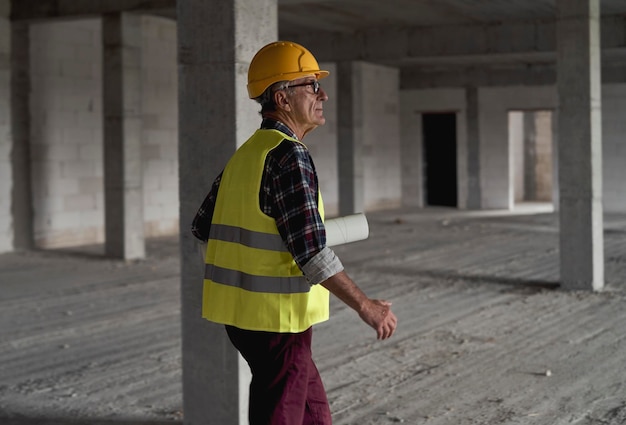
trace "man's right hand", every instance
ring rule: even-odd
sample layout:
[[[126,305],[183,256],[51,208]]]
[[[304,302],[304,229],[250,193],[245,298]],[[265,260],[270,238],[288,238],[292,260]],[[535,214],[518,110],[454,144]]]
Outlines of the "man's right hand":
[[[364,322],[376,330],[378,339],[383,340],[392,336],[395,331],[397,324],[397,318],[390,308],[391,302],[383,300],[369,299],[350,278],[345,271],[342,271],[321,283],[326,288],[345,303],[356,311]]]
[[[359,315],[363,321],[376,330],[378,339],[383,340],[392,336],[397,326],[397,318],[390,308],[391,302],[383,300],[376,300],[368,299],[364,304],[359,312]]]

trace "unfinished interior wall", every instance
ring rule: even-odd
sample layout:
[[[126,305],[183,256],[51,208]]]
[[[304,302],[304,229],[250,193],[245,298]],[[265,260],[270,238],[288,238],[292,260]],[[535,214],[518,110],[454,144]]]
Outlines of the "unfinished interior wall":
[[[363,132],[364,202],[365,210],[386,209],[401,206],[400,139],[399,96],[399,73],[397,69],[363,62],[362,74],[363,106]]]
[[[602,118],[603,166],[603,203],[605,212],[626,212],[626,168],[624,164],[626,156],[626,121],[625,117],[626,105],[626,84],[603,85],[602,96]]]
[[[421,114],[435,112],[456,112],[457,142],[457,172],[458,204],[461,209],[467,208],[467,145],[466,102],[464,89],[446,89],[434,89],[404,90],[400,92],[400,112],[401,142],[402,204],[406,206],[419,207],[424,207],[424,189],[422,155],[422,123]]]
[[[552,111],[511,111],[508,115],[509,142],[512,156],[511,162],[513,178],[514,203],[529,202],[551,202],[553,194],[553,183],[555,179],[553,172],[553,134]]]
[[[501,168],[505,163],[516,164],[512,149],[510,161],[505,160],[509,156],[502,149],[506,144],[498,144],[497,140],[503,137],[502,130],[496,118],[506,110],[519,109],[556,109],[555,89],[551,87],[516,87],[486,88],[481,90],[481,115],[485,129],[480,143],[488,143],[491,147],[485,154],[487,167],[482,174],[484,182],[490,181],[490,187],[496,187],[491,191],[483,191],[490,206],[501,205],[507,195],[504,186],[499,184],[509,172],[513,172],[512,168],[508,171]],[[626,108],[626,84],[604,84],[602,90],[602,110],[603,204],[606,212],[626,210],[626,169],[623,165],[623,159],[626,155],[626,146],[624,136],[626,130],[623,112]],[[558,205],[558,195],[556,153],[554,126],[555,115],[549,111],[543,111],[535,115],[535,122],[538,133],[539,152],[544,159],[536,163],[537,183],[537,200],[550,201]],[[549,148],[553,150],[551,164],[547,161]],[[512,187],[515,180],[515,172],[511,177]],[[553,144],[548,141],[550,134],[553,138]],[[552,175],[552,182],[548,179],[547,175]]]
[[[177,234],[179,229],[178,156],[178,95],[176,57],[176,23],[172,20],[149,16],[142,16],[142,105],[143,125],[142,140],[144,191],[144,233],[148,237]]]
[[[326,120],[325,125],[319,127],[306,136],[303,141],[310,151],[317,169],[320,189],[323,196],[326,216],[331,217],[337,215],[339,210],[338,195],[337,126],[337,73],[335,63],[320,63],[321,68],[330,72],[329,76],[320,81],[329,98],[323,105]]]
[[[34,221],[34,235],[36,245],[46,248],[98,242],[103,241],[103,185],[101,84],[102,52],[99,20],[82,20],[70,22],[37,23],[30,26],[31,46],[30,60],[31,66],[31,142]]]
[[[553,190],[553,163],[554,165],[553,156],[555,152],[553,149],[553,126],[552,122],[554,114],[550,111],[537,111],[533,113],[531,118],[533,122],[535,130],[535,162],[532,171],[535,184],[533,200],[543,202],[551,202]]]
[[[509,111],[523,109],[527,110],[548,109],[555,109],[557,102],[556,88],[552,86],[513,86],[509,87],[497,87],[479,88],[479,100],[480,162],[481,206],[485,209],[512,209],[514,205],[514,162],[513,153],[509,141]]]
[[[36,245],[46,248],[104,242],[104,205],[102,113],[102,56],[101,23],[99,19],[31,24],[31,69],[32,81],[31,104],[31,141],[33,180],[34,227]],[[176,30],[174,22],[166,19],[146,16],[142,18],[142,64],[143,156],[145,233],[146,237],[174,234],[178,231],[177,132]]]

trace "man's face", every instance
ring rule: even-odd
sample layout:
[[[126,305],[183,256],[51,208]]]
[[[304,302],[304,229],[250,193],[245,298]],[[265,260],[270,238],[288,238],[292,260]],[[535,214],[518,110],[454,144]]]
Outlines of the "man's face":
[[[305,129],[305,133],[325,123],[325,118],[323,114],[323,102],[328,100],[328,96],[319,84],[315,76],[310,76],[295,80],[290,82],[289,87],[291,87],[288,98],[292,109],[292,116],[295,122],[300,126]],[[318,92],[314,93],[317,85]]]

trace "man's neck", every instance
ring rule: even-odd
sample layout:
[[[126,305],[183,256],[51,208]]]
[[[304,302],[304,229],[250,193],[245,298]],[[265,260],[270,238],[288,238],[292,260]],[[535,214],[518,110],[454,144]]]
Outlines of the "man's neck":
[[[271,114],[264,114],[263,117],[262,128],[273,128],[281,130],[290,136],[298,140],[301,140],[301,136],[296,133],[291,125],[278,117]]]

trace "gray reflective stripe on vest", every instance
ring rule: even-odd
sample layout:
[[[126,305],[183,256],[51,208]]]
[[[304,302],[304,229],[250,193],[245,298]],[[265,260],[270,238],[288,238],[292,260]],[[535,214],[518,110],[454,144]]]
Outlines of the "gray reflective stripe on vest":
[[[310,285],[303,276],[289,277],[275,277],[250,275],[240,271],[218,267],[210,264],[205,264],[205,278],[214,282],[243,289],[254,292],[277,293],[285,294],[298,293],[306,293],[310,291]]]
[[[211,224],[209,239],[238,243],[249,247],[268,250],[283,252],[287,251],[286,247],[280,235],[257,232],[233,226],[220,224]]]

